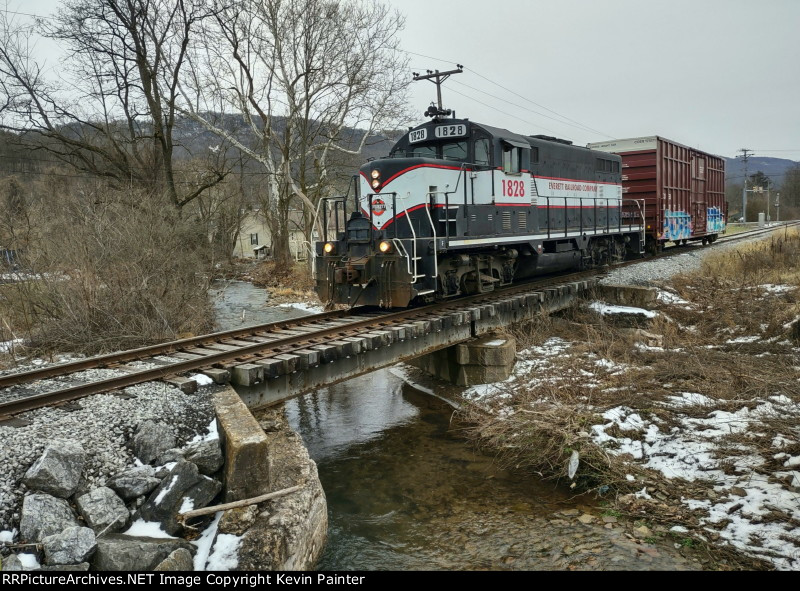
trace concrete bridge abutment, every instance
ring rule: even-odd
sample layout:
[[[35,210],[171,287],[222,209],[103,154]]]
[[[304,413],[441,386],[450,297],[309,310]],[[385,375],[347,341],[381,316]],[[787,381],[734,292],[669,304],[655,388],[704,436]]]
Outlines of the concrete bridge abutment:
[[[458,386],[469,386],[503,381],[511,376],[516,357],[516,341],[513,336],[501,334],[495,335],[490,334],[485,336],[473,339],[412,359],[409,363],[438,378],[452,383]]]

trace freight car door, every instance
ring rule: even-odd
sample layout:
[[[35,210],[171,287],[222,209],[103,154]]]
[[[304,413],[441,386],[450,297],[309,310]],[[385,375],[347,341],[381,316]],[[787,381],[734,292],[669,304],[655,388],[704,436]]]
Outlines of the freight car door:
[[[702,235],[707,233],[707,212],[706,185],[705,181],[706,175],[706,158],[693,153],[691,162],[692,180],[692,193],[691,197],[692,207],[692,235]]]

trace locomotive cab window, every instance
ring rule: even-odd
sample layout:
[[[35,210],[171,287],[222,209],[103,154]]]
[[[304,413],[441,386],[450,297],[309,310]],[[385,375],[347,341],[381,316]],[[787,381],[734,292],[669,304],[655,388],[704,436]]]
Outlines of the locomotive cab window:
[[[482,138],[474,140],[474,164],[488,166],[490,165],[490,140],[487,138]]]
[[[504,144],[503,149],[503,171],[507,173],[520,173],[520,148]]]
[[[437,149],[435,145],[416,145],[409,149],[408,156],[410,157],[433,158],[437,158]]]
[[[530,152],[530,144],[505,139],[502,141],[503,153],[503,171],[508,174],[520,174],[523,168],[529,167]]]
[[[442,145],[442,155],[443,159],[448,160],[467,161],[467,143],[462,141],[463,142],[446,143]]]

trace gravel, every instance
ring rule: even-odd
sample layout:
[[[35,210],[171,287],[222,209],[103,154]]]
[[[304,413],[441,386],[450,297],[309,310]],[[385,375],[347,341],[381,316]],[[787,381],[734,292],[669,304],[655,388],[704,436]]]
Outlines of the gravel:
[[[27,489],[21,481],[26,471],[40,456],[49,442],[55,439],[65,439],[81,443],[87,458],[83,473],[85,488],[90,489],[105,485],[106,479],[134,465],[134,457],[127,445],[139,423],[147,419],[161,420],[167,423],[181,446],[198,434],[205,433],[214,413],[211,398],[212,387],[199,388],[195,394],[187,394],[162,382],[150,382],[125,388],[123,396],[104,394],[87,397],[76,401],[78,409],[42,408],[18,416],[32,423],[22,427],[0,426],[0,505],[0,531],[19,527],[22,499]],[[81,372],[83,378],[108,377],[110,369]],[[34,385],[30,388],[44,392],[53,388],[49,381]]]
[[[685,247],[686,252],[682,254],[645,261],[638,264],[611,270],[599,283],[607,285],[638,285],[647,286],[657,284],[670,278],[674,275],[695,271],[700,269],[703,260],[706,256],[738,249],[743,245],[768,238],[771,234],[767,234],[726,244],[720,243],[710,247],[704,247],[698,244]]]

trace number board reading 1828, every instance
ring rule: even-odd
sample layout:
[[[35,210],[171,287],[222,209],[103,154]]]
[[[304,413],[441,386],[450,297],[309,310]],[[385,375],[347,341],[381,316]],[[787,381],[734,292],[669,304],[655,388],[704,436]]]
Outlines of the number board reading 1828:
[[[442,138],[463,136],[467,135],[466,125],[460,124],[451,125],[437,126],[435,129],[435,138]]]
[[[423,129],[414,130],[409,133],[409,143],[414,143],[422,141],[427,139],[427,129],[423,128]]]

